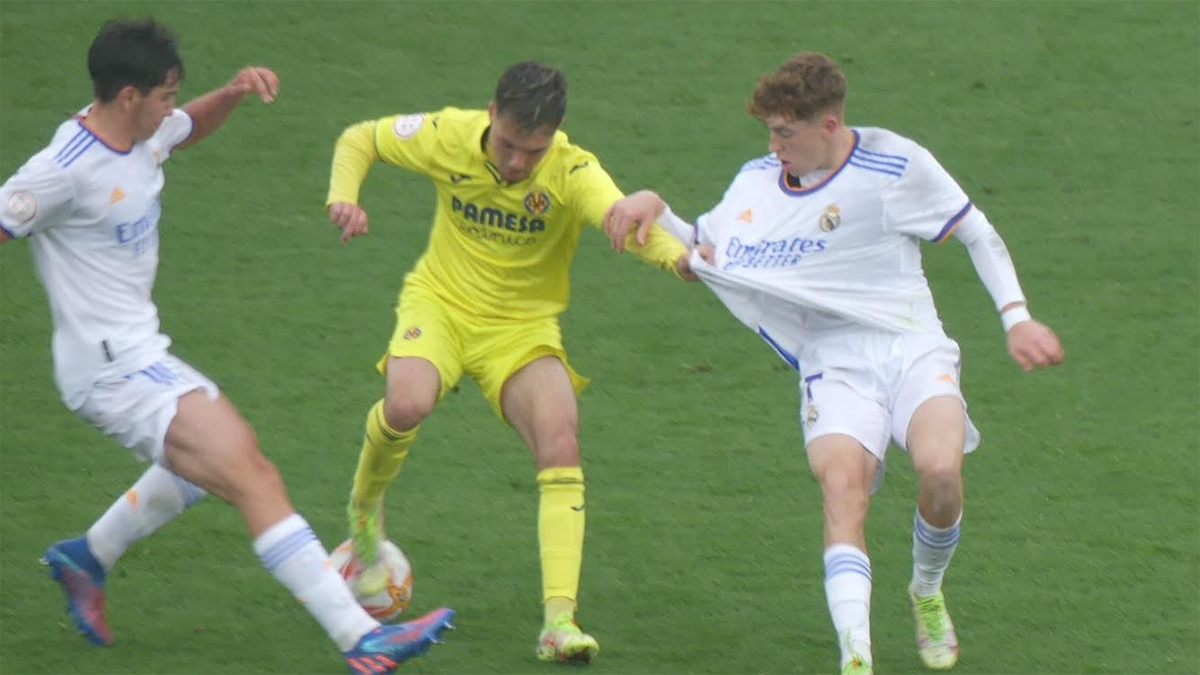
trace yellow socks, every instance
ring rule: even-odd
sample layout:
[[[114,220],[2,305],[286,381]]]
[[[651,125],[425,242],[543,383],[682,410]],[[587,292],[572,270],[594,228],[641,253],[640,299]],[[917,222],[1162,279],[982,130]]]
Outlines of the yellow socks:
[[[384,401],[381,399],[372,407],[367,416],[365,435],[354,479],[351,498],[352,504],[360,508],[372,508],[379,503],[387,487],[399,472],[420,427],[401,432],[391,428],[384,419],[383,410]]]
[[[578,591],[585,526],[584,499],[584,482],[581,467],[553,467],[541,471],[536,475],[540,494],[538,524],[545,618],[549,622],[564,613],[573,615]]]

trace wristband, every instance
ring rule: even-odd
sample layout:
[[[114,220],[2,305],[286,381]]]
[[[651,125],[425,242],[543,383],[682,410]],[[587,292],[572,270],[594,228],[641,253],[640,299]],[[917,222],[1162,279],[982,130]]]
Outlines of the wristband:
[[[1003,328],[1006,333],[1012,329],[1012,327],[1018,323],[1033,319],[1026,305],[1022,304],[1011,308],[1001,313],[1001,317]]]

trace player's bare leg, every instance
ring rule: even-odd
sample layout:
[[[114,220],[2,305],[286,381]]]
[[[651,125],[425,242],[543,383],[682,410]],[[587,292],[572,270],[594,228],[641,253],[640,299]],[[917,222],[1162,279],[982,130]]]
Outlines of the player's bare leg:
[[[195,391],[182,397],[165,441],[165,460],[173,471],[231,503],[239,510],[252,536],[254,548],[264,566],[305,606],[347,658],[352,669],[364,665],[372,672],[392,672],[401,662],[421,654],[436,642],[453,617],[453,611],[443,608],[408,624],[382,627],[359,606],[306,521],[293,509],[278,470],[258,449],[257,438],[250,427],[224,395],[212,401],[205,392]]]
[[[806,447],[809,464],[822,489],[824,516],[824,537],[825,589],[831,618],[838,638],[842,672],[859,675],[872,673],[870,625],[871,570],[865,543],[865,524],[869,505],[871,480],[880,461],[854,438],[843,434],[829,434],[812,439]]]
[[[377,559],[380,546],[385,537],[383,506],[386,489],[399,473],[422,422],[435,408],[441,384],[439,372],[432,363],[422,358],[410,357],[403,358],[389,357],[386,369],[386,397],[372,407],[367,416],[363,441],[347,511],[354,554],[364,568],[356,583],[356,590],[367,595],[381,590],[386,583],[387,572]]]
[[[600,653],[597,641],[579,628],[575,621],[585,522],[584,486],[578,441],[578,411],[573,387],[564,364],[556,356],[544,356],[529,363],[507,380],[502,390],[501,401],[504,415],[530,449],[538,469],[537,479],[540,493],[538,529],[543,582],[544,624],[538,640],[537,655],[540,660],[588,663]]]
[[[205,392],[196,390],[179,398],[177,414],[168,429],[164,443],[164,461],[172,471],[223,499],[239,510],[252,537],[257,537],[272,525],[294,513],[279,471],[259,450],[256,434],[225,396],[210,400]]]
[[[942,580],[958,542],[963,502],[962,468],[964,439],[966,432],[966,414],[960,400],[950,395],[928,399],[918,407],[909,425],[907,443],[920,484],[917,512],[914,517],[913,550],[914,568],[909,593],[916,624],[916,637],[919,654],[926,667],[946,670],[956,664],[959,653],[959,645],[941,588]]]

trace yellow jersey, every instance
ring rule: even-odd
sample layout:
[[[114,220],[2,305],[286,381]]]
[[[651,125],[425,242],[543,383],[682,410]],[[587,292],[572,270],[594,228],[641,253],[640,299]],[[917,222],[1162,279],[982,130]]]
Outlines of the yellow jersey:
[[[338,202],[358,203],[359,189],[372,163],[381,161],[428,175],[437,189],[437,204],[428,246],[404,282],[424,286],[451,305],[478,316],[515,319],[557,315],[566,308],[569,297],[569,269],[584,225],[602,226],[606,209],[623,194],[593,154],[573,145],[561,130],[555,133],[551,148],[525,180],[507,183],[484,152],[489,120],[487,110],[464,110],[448,107],[436,112],[393,116],[352,126],[337,140],[326,206]],[[631,235],[627,247],[644,260],[677,274],[676,261],[687,249],[657,225],[641,248]]]

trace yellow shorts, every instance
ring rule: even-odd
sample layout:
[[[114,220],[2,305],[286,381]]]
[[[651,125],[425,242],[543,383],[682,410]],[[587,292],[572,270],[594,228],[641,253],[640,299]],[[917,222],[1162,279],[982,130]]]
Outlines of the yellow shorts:
[[[576,372],[568,363],[557,317],[515,320],[478,317],[449,306],[433,293],[415,284],[406,283],[401,292],[397,309],[397,323],[386,353],[376,365],[380,373],[386,373],[387,357],[419,357],[431,362],[439,372],[441,384],[438,400],[454,387],[464,372],[475,380],[495,411],[502,419],[501,394],[504,383],[522,367],[543,356],[555,356],[564,364],[576,394],[585,390],[589,380]]]

